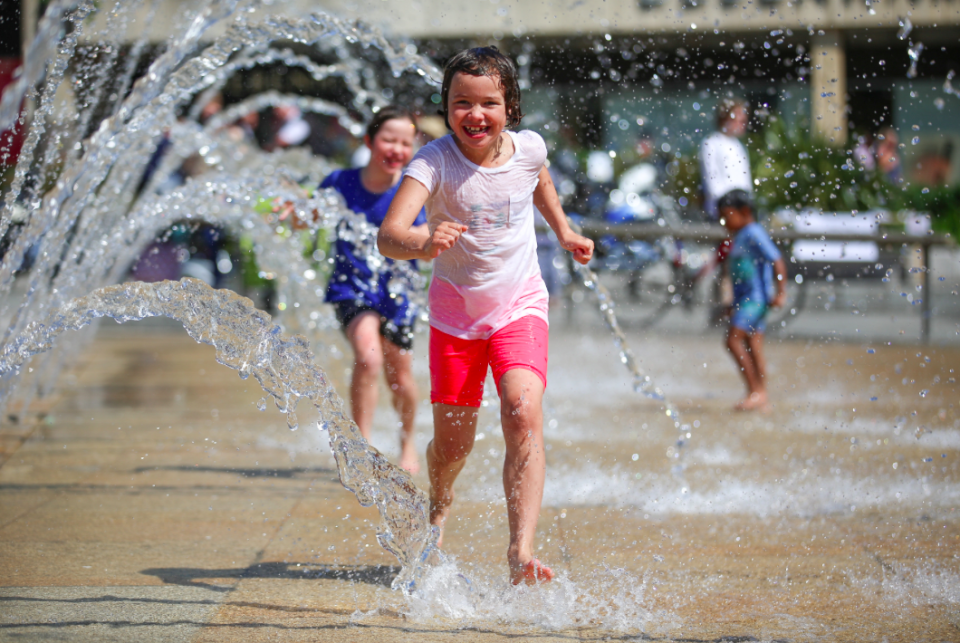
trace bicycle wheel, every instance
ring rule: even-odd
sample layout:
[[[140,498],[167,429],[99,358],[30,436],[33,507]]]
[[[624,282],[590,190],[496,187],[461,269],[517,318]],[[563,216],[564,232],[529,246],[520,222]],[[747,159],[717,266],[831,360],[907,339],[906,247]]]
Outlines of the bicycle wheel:
[[[627,290],[630,295],[630,300],[621,305],[625,319],[637,324],[642,328],[648,328],[657,322],[670,306],[682,300],[676,279],[676,270],[670,261],[665,259],[651,262],[637,270],[630,272],[627,278]]]

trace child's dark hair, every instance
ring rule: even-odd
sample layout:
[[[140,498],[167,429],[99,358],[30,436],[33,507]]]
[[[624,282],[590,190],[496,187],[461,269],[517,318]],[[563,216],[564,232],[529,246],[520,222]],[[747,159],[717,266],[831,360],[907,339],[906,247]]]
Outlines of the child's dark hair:
[[[735,189],[728,192],[718,199],[717,204],[717,210],[719,211],[725,208],[732,208],[736,210],[747,209],[753,214],[753,204],[752,199],[749,193],[742,189]]]
[[[402,107],[395,105],[388,105],[383,107],[377,112],[369,123],[366,130],[366,135],[372,141],[380,129],[387,121],[395,119],[406,119],[412,122],[416,132],[416,120],[414,114],[410,111]]]
[[[458,72],[476,76],[497,76],[504,95],[507,118],[506,128],[515,127],[520,124],[523,115],[520,108],[520,91],[517,67],[509,57],[499,52],[498,48],[494,46],[467,49],[452,57],[445,65],[441,91],[441,106],[438,112],[444,119],[445,125],[450,129],[447,113],[447,104],[453,77]]]
[[[735,112],[741,109],[745,111],[748,110],[749,105],[747,101],[738,97],[724,97],[719,102],[716,108],[716,118],[717,128],[722,127],[733,118]]]

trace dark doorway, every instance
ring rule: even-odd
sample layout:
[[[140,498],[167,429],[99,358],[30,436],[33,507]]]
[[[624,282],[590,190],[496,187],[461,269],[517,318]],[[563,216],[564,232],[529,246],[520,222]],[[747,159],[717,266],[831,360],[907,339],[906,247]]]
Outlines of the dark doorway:
[[[856,135],[874,135],[881,129],[892,125],[893,97],[892,90],[858,90],[850,93],[849,102],[849,130]]]
[[[590,149],[599,149],[602,141],[602,99],[599,93],[600,88],[594,87],[582,92],[572,93],[568,100],[563,100],[558,103],[560,122],[572,128],[576,139],[581,144]]]
[[[21,17],[19,0],[0,0],[0,57],[10,57],[19,58],[21,54],[20,25]]]

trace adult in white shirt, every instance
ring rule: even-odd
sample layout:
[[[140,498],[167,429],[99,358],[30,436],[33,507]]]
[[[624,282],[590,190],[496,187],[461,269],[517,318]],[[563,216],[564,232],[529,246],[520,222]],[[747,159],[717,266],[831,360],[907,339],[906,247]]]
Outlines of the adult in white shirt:
[[[739,139],[745,134],[748,119],[747,104],[744,100],[736,98],[723,98],[717,108],[717,131],[701,141],[699,159],[701,167],[702,187],[704,199],[704,209],[711,220],[718,220],[719,216],[716,206],[718,199],[732,190],[740,189],[752,194],[753,185],[747,151]]]

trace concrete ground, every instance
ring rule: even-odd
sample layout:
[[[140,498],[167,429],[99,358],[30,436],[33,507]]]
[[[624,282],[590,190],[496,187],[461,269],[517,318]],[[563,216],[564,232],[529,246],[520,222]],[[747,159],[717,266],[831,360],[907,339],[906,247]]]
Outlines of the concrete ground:
[[[322,434],[309,426],[290,433],[280,413],[256,411],[260,390],[215,362],[212,348],[196,344],[172,323],[104,324],[53,398],[40,401],[17,424],[5,418],[0,430],[0,636],[1,641],[497,641],[506,639],[716,641],[960,641],[960,428],[959,349],[824,339],[770,339],[768,352],[773,410],[747,416],[730,411],[742,388],[717,335],[637,330],[629,335],[643,366],[694,425],[687,445],[677,450],[674,431],[656,403],[633,394],[607,334],[579,310],[571,325],[557,320],[552,330],[550,383],[545,403],[548,479],[538,538],[541,557],[561,575],[552,587],[512,590],[505,582],[506,525],[498,474],[503,455],[495,399],[482,411],[479,440],[461,481],[444,549],[457,557],[457,570],[429,578],[421,595],[408,599],[389,588],[397,563],[375,542],[376,515],[341,487]],[[316,358],[342,393],[349,366],[341,340],[333,336]],[[384,389],[372,442],[393,458],[398,454],[394,421]],[[427,394],[425,336],[419,335],[415,365],[422,396]],[[430,435],[430,411],[424,403],[417,418],[421,451]],[[679,462],[686,468],[680,478],[669,472]]]

